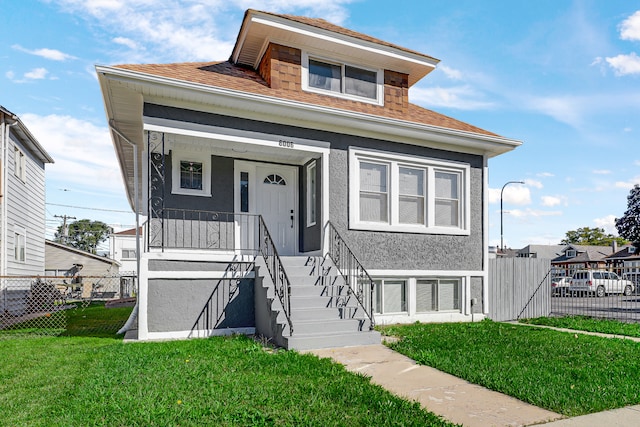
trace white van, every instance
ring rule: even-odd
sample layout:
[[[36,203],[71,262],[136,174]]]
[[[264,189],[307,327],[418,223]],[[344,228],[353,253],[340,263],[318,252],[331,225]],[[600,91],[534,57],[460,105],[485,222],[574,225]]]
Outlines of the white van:
[[[635,287],[634,283],[626,279],[622,279],[615,273],[602,270],[579,270],[574,273],[570,281],[569,290],[572,294],[584,292],[593,293],[598,297],[602,297],[608,294],[614,293],[623,294],[627,296],[632,294]]]

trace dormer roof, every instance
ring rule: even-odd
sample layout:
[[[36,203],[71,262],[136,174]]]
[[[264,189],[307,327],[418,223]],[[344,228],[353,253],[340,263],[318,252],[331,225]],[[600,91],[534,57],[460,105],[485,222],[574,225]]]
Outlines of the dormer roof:
[[[272,13],[249,9],[245,13],[244,19],[230,59],[232,63],[257,69],[260,61],[268,45],[272,42],[294,47],[304,50],[311,50],[318,55],[322,53],[333,58],[343,57],[357,63],[408,74],[409,87],[434,70],[439,60],[430,56],[363,34],[338,26],[322,19]]]

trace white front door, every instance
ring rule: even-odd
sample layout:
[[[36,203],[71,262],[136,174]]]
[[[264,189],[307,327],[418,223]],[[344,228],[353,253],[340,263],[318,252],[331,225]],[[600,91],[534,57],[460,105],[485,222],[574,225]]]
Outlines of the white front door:
[[[262,215],[275,245],[279,255],[292,255],[296,254],[297,238],[297,207],[296,202],[297,186],[296,175],[298,170],[294,167],[275,165],[261,165],[256,167],[255,177],[256,181],[254,188],[256,189],[256,213]]]
[[[294,255],[296,251],[297,222],[296,195],[297,184],[296,179],[296,168],[278,165],[268,166],[256,166],[256,213],[262,215],[275,245],[279,255]]]

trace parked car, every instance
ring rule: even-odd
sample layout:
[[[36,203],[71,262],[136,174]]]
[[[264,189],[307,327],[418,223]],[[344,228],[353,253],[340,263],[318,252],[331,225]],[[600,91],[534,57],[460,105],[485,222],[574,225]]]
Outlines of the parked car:
[[[570,281],[569,290],[572,294],[579,293],[595,293],[596,296],[601,297],[605,296],[606,294],[621,293],[627,296],[632,294],[635,288],[634,283],[626,279],[622,279],[615,273],[602,270],[580,270],[575,272]]]
[[[571,278],[566,276],[558,276],[553,279],[551,283],[552,291],[552,295],[558,295],[562,296],[566,295],[570,285]]]

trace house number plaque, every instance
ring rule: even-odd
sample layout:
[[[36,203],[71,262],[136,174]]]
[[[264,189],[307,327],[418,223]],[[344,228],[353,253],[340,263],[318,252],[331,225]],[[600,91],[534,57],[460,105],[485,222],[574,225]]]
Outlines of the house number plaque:
[[[294,142],[285,140],[279,140],[279,146],[287,148],[294,148]]]

